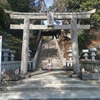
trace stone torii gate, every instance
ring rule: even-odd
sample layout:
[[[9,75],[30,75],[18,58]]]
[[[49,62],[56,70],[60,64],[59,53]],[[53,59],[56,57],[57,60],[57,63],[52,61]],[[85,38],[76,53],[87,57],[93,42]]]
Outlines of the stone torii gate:
[[[77,19],[85,19],[90,18],[91,14],[95,13],[95,9],[87,12],[76,12],[60,13],[53,13],[54,19],[55,20],[62,20],[71,19],[71,24],[67,25],[55,25],[51,27],[48,27],[48,25],[36,25],[30,24],[30,19],[34,20],[38,19],[36,20],[46,20],[47,18],[47,13],[26,13],[20,12],[22,13],[18,12],[6,11],[4,12],[9,13],[11,18],[14,19],[24,19],[24,24],[17,25],[12,24],[10,25],[10,29],[19,29],[23,30],[23,38],[22,49],[21,64],[21,72],[22,74],[26,74],[27,73],[28,59],[28,51],[29,47],[28,49],[29,43],[29,30],[37,30],[52,29],[56,30],[61,29],[71,29],[72,31],[72,46],[73,62],[73,71],[75,74],[79,74],[80,70],[79,58],[78,43],[78,39],[77,30],[80,29],[90,29],[90,25],[83,25],[77,24]]]

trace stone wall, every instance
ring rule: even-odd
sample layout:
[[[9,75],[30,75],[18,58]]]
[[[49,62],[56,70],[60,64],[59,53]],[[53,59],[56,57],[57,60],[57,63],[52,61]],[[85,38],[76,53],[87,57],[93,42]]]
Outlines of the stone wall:
[[[94,72],[94,70],[98,70],[99,73],[100,71],[100,60],[96,60],[94,61],[80,61],[81,66],[81,70],[83,68],[86,70],[84,71]]]

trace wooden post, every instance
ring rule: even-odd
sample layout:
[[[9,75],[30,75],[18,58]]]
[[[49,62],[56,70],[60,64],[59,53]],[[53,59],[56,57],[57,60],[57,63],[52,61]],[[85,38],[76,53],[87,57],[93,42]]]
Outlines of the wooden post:
[[[77,20],[74,18],[72,18],[71,21],[72,35],[72,47],[73,61],[73,70],[75,74],[79,74],[80,70],[79,57],[78,45],[78,41],[77,28]]]
[[[28,61],[28,57],[29,43],[29,27],[30,23],[28,18],[25,18],[24,21],[24,25],[23,36],[22,49],[21,63],[21,72],[22,74],[26,74],[27,73]]]

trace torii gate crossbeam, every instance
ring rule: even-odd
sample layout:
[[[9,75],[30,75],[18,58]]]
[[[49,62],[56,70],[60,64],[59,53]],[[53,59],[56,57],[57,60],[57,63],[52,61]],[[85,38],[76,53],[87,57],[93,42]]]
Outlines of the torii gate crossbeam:
[[[43,30],[52,29],[56,30],[67,29],[71,29],[71,25],[56,25],[52,28],[51,28],[46,25],[36,25],[30,24],[29,27],[30,30]],[[24,29],[24,25],[23,24],[19,25],[17,25],[11,24],[10,27],[10,29],[22,29],[23,30]],[[76,27],[77,25],[77,29],[90,29],[90,25],[83,25],[77,24]]]
[[[46,20],[47,18],[47,13],[30,13],[16,12],[6,11],[4,12],[9,13],[11,18],[14,19],[24,19],[24,24],[20,25],[12,25],[10,26],[12,30],[13,29],[23,29],[23,38],[22,53],[21,68],[22,73],[25,74],[27,73],[27,68],[28,62],[27,57],[28,59],[28,52],[29,36],[29,29],[35,29],[33,30],[39,29],[37,30],[42,29],[71,29],[72,31],[72,46],[73,62],[73,70],[75,74],[79,74],[80,70],[79,58],[78,49],[78,40],[77,29],[90,29],[90,25],[81,25],[77,24],[77,19],[85,19],[90,18],[91,14],[95,13],[96,10],[95,9],[87,12],[76,12],[70,13],[72,12],[64,13],[54,13],[54,20],[62,20],[71,19],[71,25],[64,25],[58,26],[56,25],[51,28],[52,27],[47,28],[49,27],[45,25],[34,25],[30,24],[30,19]]]
[[[87,12],[70,12],[66,13],[68,12],[64,13],[54,13],[54,19],[57,20],[61,20],[64,19],[62,20],[66,19],[64,20],[73,18],[82,19],[90,18],[90,15],[93,13],[95,13],[95,9]],[[6,13],[9,13],[11,18],[14,19],[22,19],[26,18],[26,15],[29,19],[33,19],[46,20],[47,18],[47,13],[26,13],[20,12],[22,13],[18,12],[14,12],[5,10]]]

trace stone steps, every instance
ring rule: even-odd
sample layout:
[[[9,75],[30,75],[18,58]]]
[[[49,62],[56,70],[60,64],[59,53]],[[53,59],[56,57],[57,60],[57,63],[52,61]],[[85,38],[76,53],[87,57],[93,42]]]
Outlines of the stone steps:
[[[41,90],[45,91],[46,90],[100,90],[100,86],[99,84],[95,85],[93,84],[87,83],[83,81],[78,78],[73,78],[63,77],[64,73],[63,74],[63,75],[59,77],[53,75],[57,74],[57,70],[56,72],[54,71],[55,72],[45,73],[41,76],[40,74],[41,77],[38,76],[38,77],[33,76],[33,77],[27,79],[23,79],[16,82],[13,81],[13,82],[10,81],[8,85],[6,83],[2,83],[4,84],[0,86],[0,91],[28,91]],[[62,74],[62,71],[58,71],[61,72]]]
[[[16,81],[18,82],[14,81],[5,82],[1,83],[6,85],[8,82],[9,86],[11,83],[11,85],[14,84],[31,84],[29,85],[34,84],[45,84],[43,85],[48,84],[76,84],[80,83],[81,85],[81,81],[77,80],[69,80],[68,78],[66,79],[62,78],[63,79],[59,80],[61,78],[54,79],[55,80],[50,79],[46,79],[48,80],[39,78],[38,79],[30,80],[26,80]],[[57,79],[58,79],[58,80],[57,81]],[[41,82],[41,80],[42,80],[42,81]]]
[[[37,71],[31,74],[31,77],[34,78],[46,78],[44,79],[49,78],[66,78],[70,77],[70,76],[72,73],[72,71],[67,71],[67,72],[63,70],[53,70],[49,71],[45,70],[39,70],[41,71]]]
[[[65,70],[62,68],[57,67],[53,67],[50,69],[54,71],[55,70]],[[47,70],[47,68],[45,67],[43,68],[41,69],[43,70]]]
[[[46,41],[44,40],[42,44],[41,51],[40,50],[40,55],[38,63],[39,68],[44,69],[42,70],[47,70],[48,57],[48,53],[51,60],[52,66],[52,70],[62,70],[63,68],[62,64],[57,52],[58,52],[56,46],[55,42],[53,41],[55,40],[50,39],[52,40]],[[48,48],[48,46],[49,46],[49,47]]]
[[[8,85],[13,84],[45,84],[43,85],[48,84],[73,84],[80,83],[81,85],[82,82],[83,81],[78,78],[71,78],[70,75],[72,72],[69,71],[69,72],[58,70],[54,70],[56,71],[48,71],[50,72],[46,71],[40,71],[34,72],[30,74],[30,78],[22,79],[18,81],[5,81],[1,83],[6,85],[7,83]]]
[[[19,84],[15,85],[8,86],[4,87],[6,86],[2,87],[4,86],[0,87],[1,92],[2,91],[27,91],[40,90],[44,90],[42,91],[47,90],[100,90],[100,85],[98,86],[91,85],[77,84],[46,84],[48,85],[40,84],[22,84],[18,85]]]
[[[46,91],[40,90],[37,90],[33,91],[29,91],[31,92],[27,91],[13,91],[7,92],[7,91],[2,94],[2,98],[0,95],[0,100],[100,100],[100,96],[98,95],[100,95],[99,91],[91,91],[85,90],[87,91],[79,90],[56,90],[58,91],[54,90],[56,91],[50,90],[44,90]]]
[[[38,71],[31,74],[32,75],[31,77],[26,79],[20,80],[17,82],[11,82],[8,84],[4,84],[0,86],[0,92],[2,99],[0,99],[1,100],[34,100],[100,100],[100,84],[91,84],[90,82],[88,83],[79,79],[80,78],[76,78],[64,77],[67,76],[66,73],[69,74],[72,72],[58,71],[54,71],[48,72],[42,71]]]

